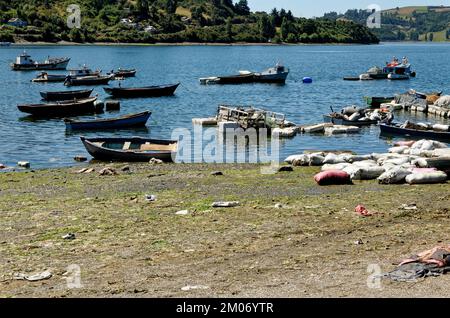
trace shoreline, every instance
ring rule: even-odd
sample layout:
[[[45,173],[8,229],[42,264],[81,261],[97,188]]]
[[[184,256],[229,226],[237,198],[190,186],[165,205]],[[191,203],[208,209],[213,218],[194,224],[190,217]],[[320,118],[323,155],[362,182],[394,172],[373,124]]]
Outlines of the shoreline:
[[[11,47],[24,46],[140,46],[144,47],[149,46],[149,47],[154,46],[339,46],[378,45],[382,43],[377,43],[335,43],[266,43],[237,42],[233,43],[214,43],[192,42],[185,42],[167,43],[163,42],[151,43],[127,43],[119,42],[121,43],[105,42],[81,43],[62,41],[54,43],[55,42],[25,42],[11,43]]]

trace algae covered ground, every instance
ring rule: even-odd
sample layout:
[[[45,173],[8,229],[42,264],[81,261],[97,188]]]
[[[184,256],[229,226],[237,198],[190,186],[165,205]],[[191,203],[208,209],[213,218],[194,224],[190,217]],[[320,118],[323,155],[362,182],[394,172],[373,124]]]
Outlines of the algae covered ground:
[[[121,171],[125,164],[113,164],[118,175],[102,176],[97,173],[106,165],[92,164],[95,172],[84,174],[75,173],[81,167],[6,173],[0,174],[0,297],[301,297],[450,297],[450,276],[431,278],[412,284],[372,280],[378,269],[384,272],[394,269],[396,262],[415,253],[449,241],[450,189],[448,184],[413,186],[404,185],[388,186],[371,181],[345,186],[317,187],[312,178],[319,168],[297,168],[292,172],[262,175],[260,165],[165,164],[161,165],[129,164],[129,171]],[[13,279],[17,273],[36,274],[46,270],[52,272],[52,278],[34,282]],[[240,206],[232,208],[211,208],[213,201],[240,201]],[[376,214],[362,218],[353,211],[360,203]],[[145,194],[156,194],[156,202],[147,202]],[[189,215],[175,215],[179,210],[189,210]],[[67,233],[75,233],[75,239],[63,239]],[[418,209],[406,210],[404,205],[416,205]],[[222,171],[222,176],[211,175],[215,171]]]

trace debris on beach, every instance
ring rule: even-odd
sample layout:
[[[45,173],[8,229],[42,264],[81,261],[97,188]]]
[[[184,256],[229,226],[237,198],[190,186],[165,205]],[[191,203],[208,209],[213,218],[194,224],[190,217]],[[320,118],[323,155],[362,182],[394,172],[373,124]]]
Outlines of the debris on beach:
[[[362,205],[358,205],[355,209],[355,212],[361,216],[365,217],[370,216],[374,215],[373,214],[373,213],[368,211],[367,208]]]
[[[102,176],[110,176],[117,175],[117,173],[116,169],[109,167],[105,167],[107,168],[104,168],[99,171],[99,175]]]
[[[79,155],[78,155],[74,157],[74,160],[78,162],[84,162],[88,160],[87,157]]]
[[[177,215],[188,215],[189,214],[189,210],[182,210],[175,213]]]
[[[278,172],[290,172],[294,171],[293,167],[291,166],[282,166],[278,168],[277,171]]]
[[[52,273],[49,271],[46,271],[32,275],[29,275],[21,273],[18,273],[14,275],[13,279],[16,280],[24,280],[32,282],[44,280],[46,280],[52,277]]]
[[[239,206],[240,203],[237,201],[227,201],[223,202],[214,202],[212,205],[213,208],[227,208]]]
[[[223,176],[223,172],[219,171],[215,171],[210,174],[213,176]]]
[[[358,155],[347,153],[317,152],[290,156],[284,161],[294,166],[321,166],[321,171],[326,172],[331,171],[331,173],[317,174],[314,179],[321,185],[342,184],[348,184],[345,174],[339,174],[337,170],[348,174],[351,180],[369,180],[378,179],[379,184],[400,184],[404,183],[413,184],[422,184],[445,183],[448,178],[447,174],[450,169],[450,148],[444,143],[432,140],[418,140],[420,141],[399,143],[394,147],[390,148],[388,153],[375,153],[364,155]]]
[[[181,288],[182,291],[199,290],[202,290],[209,289],[209,286],[201,285],[188,285]]]
[[[149,163],[153,165],[162,164],[164,163],[162,160],[154,158],[151,158],[149,162]]]
[[[415,282],[419,279],[434,276],[440,276],[450,271],[450,245],[440,245],[428,250],[427,250],[402,261],[395,270],[380,276],[383,278],[387,278],[394,281],[403,282]]]
[[[67,234],[63,236],[62,235],[62,239],[69,240],[74,240],[76,237],[74,233],[69,233]]]
[[[157,200],[157,196],[152,194],[146,194],[145,196],[145,200],[148,202],[153,202]]]

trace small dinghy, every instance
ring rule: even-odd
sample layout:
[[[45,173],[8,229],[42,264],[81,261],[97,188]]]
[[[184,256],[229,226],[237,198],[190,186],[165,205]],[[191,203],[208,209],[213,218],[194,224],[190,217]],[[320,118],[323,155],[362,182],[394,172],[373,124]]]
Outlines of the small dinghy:
[[[84,99],[89,98],[93,90],[92,89],[90,90],[86,90],[64,91],[54,91],[40,92],[40,94],[44,100],[49,101],[65,101],[77,99]]]
[[[125,138],[91,138],[79,137],[89,154],[97,160],[108,161],[137,162],[148,162],[153,158],[162,160],[168,162],[174,161],[177,153],[177,141],[169,140],[162,140],[141,138],[137,137]]]
[[[66,118],[64,120],[67,130],[85,130],[108,129],[117,129],[135,127],[145,126],[146,123],[151,115],[152,112],[146,111],[139,113],[135,114],[131,114],[116,118],[111,118],[101,119],[89,121],[78,121]]]
[[[397,123],[387,124],[380,124],[380,130],[382,135],[393,136],[404,136],[414,138],[422,138],[434,140],[450,141],[450,131],[447,125],[447,130],[443,129],[439,130],[431,128],[419,127],[419,125],[408,122],[404,124]],[[438,125],[441,126],[446,126],[444,125]]]
[[[135,77],[137,71],[134,69],[123,69],[119,68],[117,71],[113,71],[110,73],[107,74],[110,75],[114,75],[115,78],[120,78]]]
[[[65,86],[77,86],[98,85],[106,85],[112,80],[113,76],[107,76],[96,75],[92,76],[74,77],[68,76],[65,81]]]
[[[111,88],[105,87],[104,90],[105,92],[114,97],[125,98],[151,97],[172,96],[180,84],[181,83],[176,83],[178,84],[174,84],[155,86],[139,87],[131,88],[115,87]]]
[[[49,74],[46,72],[42,72],[38,74],[37,77],[31,80],[33,82],[41,83],[52,82],[63,82],[65,81],[67,76],[63,74]]]

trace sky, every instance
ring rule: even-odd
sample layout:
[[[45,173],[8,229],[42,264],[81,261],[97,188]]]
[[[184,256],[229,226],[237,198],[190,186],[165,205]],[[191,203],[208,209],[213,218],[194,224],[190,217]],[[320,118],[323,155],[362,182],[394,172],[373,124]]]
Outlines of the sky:
[[[304,17],[322,16],[325,12],[335,11],[339,13],[344,12],[348,9],[365,9],[372,4],[376,4],[380,6],[382,10],[398,7],[409,6],[434,6],[443,5],[450,6],[450,0],[443,0],[439,1],[425,0],[418,1],[412,0],[407,1],[399,0],[347,0],[343,1],[321,0],[248,0],[251,11],[270,11],[273,7],[284,8],[293,12],[295,16]]]

